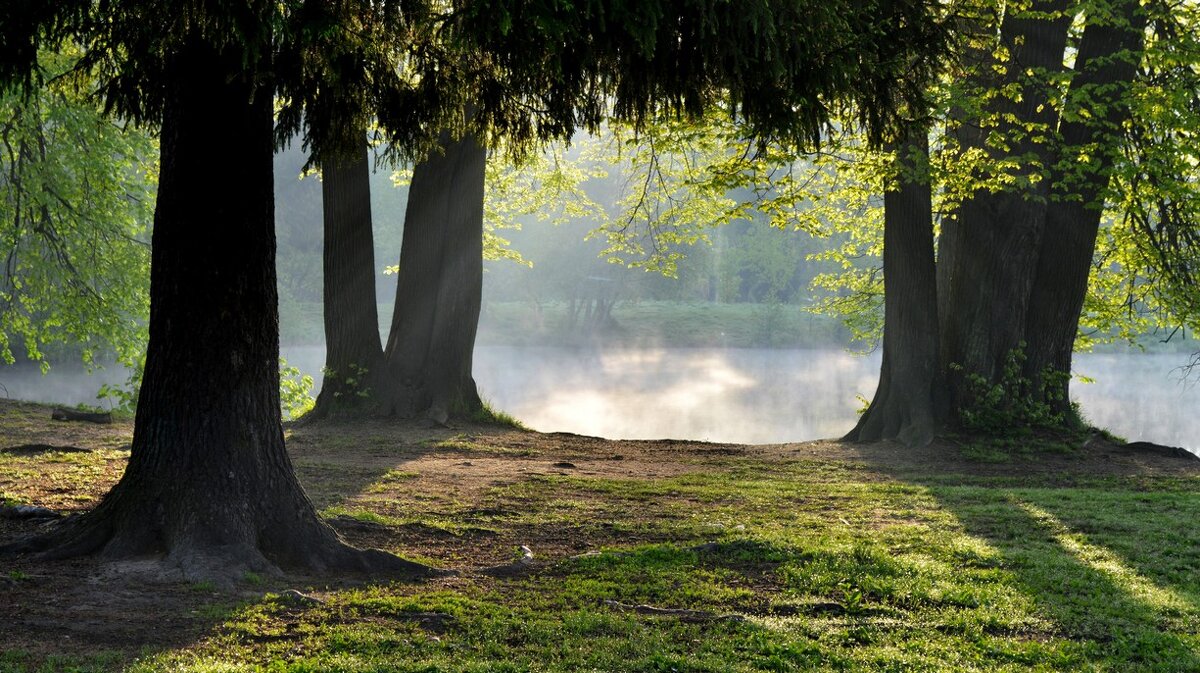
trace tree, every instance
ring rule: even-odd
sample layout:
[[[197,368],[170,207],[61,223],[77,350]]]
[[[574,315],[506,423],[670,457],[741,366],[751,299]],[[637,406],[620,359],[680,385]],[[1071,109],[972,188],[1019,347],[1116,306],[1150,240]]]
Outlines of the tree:
[[[121,480],[93,511],[67,520],[51,533],[7,546],[7,551],[38,551],[51,558],[96,552],[106,559],[159,554],[184,577],[231,581],[247,573],[287,569],[412,572],[424,568],[386,553],[351,549],[320,519],[293,475],[279,422],[278,349],[271,167],[273,148],[273,87],[269,78],[275,3],[256,3],[239,16],[199,11],[191,22],[171,23],[170,12],[154,12],[129,1],[93,25],[90,3],[70,4],[17,15],[41,20],[26,26],[6,15],[0,27],[8,45],[28,46],[24,60],[5,60],[3,76],[20,78],[27,71],[41,31],[57,29],[93,42],[85,60],[117,72],[102,88],[110,108],[135,121],[161,122],[161,176],[155,209],[151,272],[149,344],[129,464]],[[169,26],[154,26],[146,17],[167,21]]]
[[[311,414],[316,418],[340,415],[366,403],[362,396],[369,391],[370,374],[378,371],[383,361],[375,286],[375,267],[370,198],[370,162],[365,134],[355,158],[326,161],[322,173],[323,235],[323,309],[326,356],[323,384]]]
[[[1200,107],[1196,103],[1196,92],[1200,87],[1200,38],[1195,27],[1200,24],[1200,8],[1194,2],[1167,6],[1152,3],[1142,59],[1128,96],[1132,121],[1120,131],[1103,222],[1092,267],[1092,284],[1086,300],[1080,339],[1085,346],[1111,333],[1130,340],[1139,330],[1166,342],[1200,328],[1200,296],[1194,291],[1200,279],[1200,169],[1195,131],[1200,123]]]
[[[0,81],[30,80],[38,49],[71,39],[87,45],[83,65],[97,72],[108,109],[127,120],[161,125],[161,180],[155,210],[148,351],[129,465],[121,480],[93,511],[67,520],[45,536],[9,545],[7,551],[38,551],[50,557],[98,552],[106,558],[159,554],[185,577],[231,581],[249,570],[416,571],[422,568],[391,555],[351,549],[319,518],[296,480],[285,451],[278,404],[278,333],[272,198],[273,97],[277,90],[285,95],[280,131],[287,136],[315,90],[304,63],[310,47],[320,58],[322,36],[347,26],[306,21],[326,3],[283,4],[258,0],[234,8],[217,3],[165,4],[148,0],[42,2],[31,0],[0,9]],[[643,119],[660,110],[700,110],[716,96],[727,96],[755,132],[815,141],[828,112],[820,101],[852,96],[864,101],[862,119],[873,133],[882,136],[904,94],[919,96],[920,83],[902,90],[896,69],[909,52],[933,54],[940,38],[923,2],[851,3],[847,8],[815,3],[807,14],[791,3],[718,5],[698,14],[689,3],[662,2],[630,16],[608,6],[527,8],[516,3],[474,3],[455,12],[445,42],[485,56],[503,86],[478,88],[479,80],[440,82],[436,62],[418,74],[382,67],[366,94],[370,110],[398,147],[419,148],[430,128],[465,130],[443,123],[477,96],[472,122],[482,137],[508,137],[519,144],[571,132],[577,116],[597,125],[610,100],[617,117]],[[307,140],[316,156],[358,145],[357,130],[310,123]],[[397,4],[349,3],[348,17],[380,10],[382,30],[405,30]],[[830,26],[852,26],[841,38],[830,45]],[[387,64],[394,54],[382,47],[372,63]]]
[[[1182,26],[1190,25],[1178,9],[1127,2],[1091,7],[1083,14],[1066,2],[1008,5],[1005,14],[986,3],[956,8],[961,56],[952,80],[931,98],[955,103],[932,113],[947,129],[933,128],[939,154],[930,168],[926,140],[913,138],[882,156],[849,143],[833,143],[838,151],[813,158],[818,168],[806,182],[807,200],[779,188],[780,182],[733,161],[698,162],[710,185],[731,174],[735,185],[754,185],[773,212],[779,203],[798,208],[815,232],[841,221],[853,238],[848,249],[836,246],[822,256],[842,262],[846,272],[817,278],[822,286],[855,291],[829,299],[826,306],[851,306],[863,332],[875,328],[872,313],[882,307],[884,352],[879,391],[848,439],[900,438],[909,443],[926,443],[946,424],[998,431],[1009,425],[1075,423],[1066,388],[1090,271],[1107,266],[1092,257],[1111,177],[1161,186],[1159,195],[1126,200],[1123,209],[1144,235],[1122,239],[1152,253],[1140,256],[1128,248],[1117,255],[1163,280],[1161,289],[1185,287],[1194,264],[1195,230],[1182,224],[1196,201],[1187,185],[1194,171],[1167,156],[1194,157],[1194,151],[1158,121],[1154,132],[1170,147],[1136,170],[1123,157],[1130,142],[1126,129],[1144,128],[1173,99],[1173,126],[1183,129],[1194,105],[1178,83],[1159,89],[1135,116],[1130,106],[1151,96],[1138,92],[1137,64],[1145,62],[1144,29],[1150,16],[1178,47],[1158,58],[1158,82],[1195,81]],[[889,291],[883,294],[878,269],[856,265],[854,257],[881,254]],[[1160,296],[1186,314],[1193,292],[1169,291]],[[882,207],[854,205],[864,191],[884,194]],[[882,241],[869,224],[875,211],[882,211]],[[942,218],[936,261],[932,227],[935,214]],[[797,157],[776,154],[777,166],[794,165]],[[931,128],[918,108],[912,128]],[[827,207],[854,212],[851,222]],[[1150,144],[1136,143],[1142,157]],[[1084,29],[1069,33],[1074,21]]]
[[[1143,51],[1148,15],[1134,2],[1113,4],[1113,15],[1088,22],[1080,40],[1076,60],[1080,65],[1067,94],[1071,102],[1060,125],[1057,162],[1051,167],[1049,203],[1045,205],[1045,221],[1025,326],[1025,375],[1045,395],[1045,401],[1061,414],[1071,415],[1069,389],[1071,363],[1105,200],[1120,148],[1122,130],[1131,117],[1129,96]]]
[[[758,6],[749,13],[713,8],[714,15],[696,23],[690,12],[665,3],[659,16],[681,11],[681,23],[660,35],[649,34],[641,17],[619,15],[616,19],[569,6],[555,7],[545,17],[519,9],[521,4],[473,6],[455,17],[463,32],[479,36],[489,57],[438,53],[440,77],[471,80],[479,95],[461,103],[473,112],[450,124],[435,149],[417,165],[410,190],[395,309],[382,368],[348,363],[333,369],[335,394],[348,395],[346,382],[353,382],[354,394],[374,401],[362,408],[408,418],[424,414],[442,424],[453,413],[470,413],[481,406],[470,368],[481,297],[482,269],[480,258],[487,121],[517,104],[553,111],[551,115],[503,128],[518,155],[532,142],[572,135],[577,115],[585,128],[595,130],[603,119],[596,80],[604,66],[620,71],[612,115],[641,128],[660,108],[679,116],[700,116],[713,91],[690,90],[692,83],[677,79],[674,68],[723,81],[729,95],[725,113],[744,117],[747,136],[773,134],[792,143],[817,144],[827,110],[811,110],[810,98],[796,98],[792,86],[811,91],[845,88],[860,102],[860,120],[877,133],[890,121],[888,111],[896,91],[877,78],[880,72],[844,59],[849,51],[865,50],[883,71],[909,63],[903,83],[919,80],[925,67],[920,60],[895,60],[894,55],[908,46],[867,40],[856,28],[892,17],[907,23],[917,41],[936,42],[939,33],[917,5],[885,3],[870,10],[855,8],[850,29],[839,33],[848,47],[829,51],[800,35],[813,34],[814,20],[838,21],[823,11],[800,15],[788,4]],[[596,36],[594,50],[612,49],[616,63],[556,54],[531,68],[528,59],[542,42],[555,43],[571,33]],[[763,49],[773,40],[790,41],[783,52],[764,50],[758,67],[724,53]],[[570,115],[554,97],[565,91],[582,96]],[[729,25],[728,36],[702,38],[710,29],[705,23]],[[373,339],[366,321],[358,326],[364,343]],[[746,87],[762,87],[763,96],[747,95]],[[852,70],[863,75],[857,82],[846,77]],[[809,80],[800,73],[818,73],[822,76]],[[327,415],[319,400],[316,417]],[[342,309],[326,305],[327,316]],[[509,33],[523,38],[509,41]]]
[[[482,406],[472,375],[472,356],[481,303],[482,282],[484,183],[487,153],[472,134],[455,141],[443,135],[443,153],[433,154],[416,166],[410,187],[392,323],[386,349],[386,375],[390,389],[389,412],[406,417],[424,414],[438,423],[445,423],[451,414],[469,414]]]
[[[77,49],[68,48],[59,53],[42,52],[37,59],[48,80],[24,96],[16,87],[5,87],[0,95],[0,240],[5,251],[0,276],[0,361],[13,362],[16,356],[50,367],[56,345],[75,347],[86,364],[95,366],[98,357],[113,357],[123,365],[138,368],[144,349],[148,296],[150,207],[157,168],[155,143],[146,132],[108,120],[89,95],[90,80],[71,78],[71,68],[80,55]]]
[[[885,283],[885,324],[880,378],[877,390],[870,405],[846,439],[850,441],[866,441],[895,437],[908,444],[926,445],[937,432],[944,414],[939,397],[940,376],[938,343],[939,323],[932,220],[932,201],[929,171],[928,136],[923,123],[913,122],[907,136],[894,147],[899,170],[895,183],[885,191],[883,259]]]
[[[1128,96],[1142,48],[1146,15],[1136,2],[1114,2],[1107,11],[1091,8],[1070,71],[1065,64],[1068,30],[1075,15],[1064,2],[1034,3],[1029,12],[1009,10],[999,32],[1000,61],[988,47],[969,52],[977,62],[972,85],[986,103],[978,110],[952,109],[951,154],[978,172],[948,190],[951,216],[943,221],[937,260],[937,310],[929,311],[927,279],[918,292],[912,284],[927,277],[931,249],[901,264],[910,253],[897,229],[911,225],[906,206],[891,193],[886,204],[884,264],[890,287],[902,275],[899,299],[889,287],[884,330],[884,361],[880,392],[849,438],[864,440],[892,438],[924,443],[945,423],[1001,432],[1011,425],[1077,423],[1067,395],[1071,361],[1104,202],[1119,143],[1118,132],[1130,118]],[[923,375],[899,392],[908,408],[894,408],[890,371],[900,362],[909,371],[926,372],[930,346],[893,348],[894,339],[911,339],[913,328],[894,307],[899,300],[910,314],[925,312],[926,338],[937,338],[938,368],[933,387]],[[1003,72],[998,81],[990,81],[988,73]],[[1065,96],[1055,92],[1066,81]]]

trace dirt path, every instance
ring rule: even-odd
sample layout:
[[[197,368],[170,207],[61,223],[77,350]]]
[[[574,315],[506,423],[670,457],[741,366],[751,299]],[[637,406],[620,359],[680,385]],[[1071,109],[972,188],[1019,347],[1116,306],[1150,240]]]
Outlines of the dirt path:
[[[854,465],[856,480],[867,481],[937,474],[942,479],[1039,475],[1052,483],[1099,477],[1200,476],[1200,462],[1123,448],[1096,436],[1075,452],[1001,464],[971,461],[954,442],[942,442],[916,451],[893,444],[854,445],[831,441],[751,446],[673,440],[624,441],[473,426],[450,429],[421,429],[378,422],[325,428],[291,427],[286,431],[293,462],[314,501],[351,543],[397,550],[459,571],[509,561],[516,544],[530,544],[539,555],[554,558],[610,546],[660,539],[654,530],[642,533],[608,523],[567,527],[556,523],[511,523],[522,487],[561,489],[564,506],[604,508],[603,495],[583,503],[570,499],[573,481],[664,480],[712,470],[765,469],[808,461]],[[236,594],[221,594],[205,586],[149,582],[137,563],[105,564],[92,559],[48,562],[0,557],[0,651],[20,651],[42,656],[112,650],[123,655],[193,643],[224,618],[230,605],[260,598],[265,591],[312,584],[303,578],[252,583]],[[91,508],[120,476],[133,426],[128,420],[108,426],[50,421],[49,407],[0,400],[0,498],[71,512]],[[38,531],[43,522],[0,517],[0,542]],[[450,586],[472,580],[444,579]]]

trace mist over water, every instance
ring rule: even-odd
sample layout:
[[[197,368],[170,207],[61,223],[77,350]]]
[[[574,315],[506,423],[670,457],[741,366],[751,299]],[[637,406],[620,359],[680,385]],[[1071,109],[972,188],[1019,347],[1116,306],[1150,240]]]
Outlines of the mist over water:
[[[1200,372],[1193,373],[1191,379],[1185,379],[1181,366],[1188,360],[1184,353],[1157,353],[1101,354],[1076,354],[1073,360],[1073,367],[1076,374],[1096,379],[1094,383],[1072,382],[1072,399],[1079,402],[1084,416],[1094,425],[1105,428],[1129,441],[1147,441],[1186,448],[1200,454]]]
[[[481,394],[534,429],[633,439],[671,438],[743,443],[770,443],[843,435],[853,424],[858,404],[855,396],[873,393],[880,358],[858,357],[843,351],[824,349],[784,350],[748,349],[628,349],[608,350],[553,348],[484,347],[477,349],[476,377]]]
[[[480,345],[475,351],[475,375],[482,395],[497,408],[511,414],[536,431],[559,431],[613,438],[640,439],[674,438],[739,443],[780,443],[841,436],[854,426],[861,403],[855,396],[872,397],[878,377],[880,355],[857,356],[840,349],[619,348]],[[1148,441],[1200,451],[1200,380],[1184,380],[1179,368],[1187,359],[1183,353],[1076,354],[1075,373],[1095,379],[1095,383],[1072,382],[1072,394],[1089,421],[1131,441]],[[80,367],[58,366],[43,376],[35,365],[0,367],[0,395],[15,399],[68,405],[97,404],[96,392],[103,383],[123,384],[127,373],[114,365],[89,374]],[[314,376],[319,391],[324,346],[284,346],[283,354],[291,364]]]
[[[0,396],[9,399],[72,406],[80,405],[107,406],[96,399],[97,391],[105,384],[116,386],[124,383],[129,375],[123,367],[112,365],[90,372],[77,365],[55,366],[44,376],[38,366],[28,363],[7,366],[0,366]]]
[[[837,346],[848,342],[834,318],[817,319],[803,309],[812,302],[807,289],[815,274],[837,270],[811,256],[831,244],[749,221],[735,222],[714,230],[711,245],[688,247],[675,279],[607,263],[603,242],[583,238],[594,222],[559,223],[528,217],[520,230],[503,230],[531,267],[502,260],[485,263],[484,309],[473,371],[483,397],[538,431],[562,431],[613,438],[670,438],[742,443],[776,443],[842,436],[854,426],[862,400],[875,394],[880,355],[856,356]],[[1075,357],[1075,373],[1096,379],[1096,383],[1073,382],[1072,391],[1089,421],[1129,440],[1145,440],[1200,451],[1200,386],[1179,381],[1187,353],[1082,354]],[[296,179],[306,157],[296,148],[276,156],[277,233],[282,351],[289,364],[314,377],[318,391],[325,354],[322,346],[320,185],[315,179]],[[68,405],[94,404],[101,384],[123,384],[127,372],[114,366],[88,374],[78,365],[57,365],[47,376],[29,364],[0,368],[0,396]],[[383,275],[383,267],[398,261],[406,190],[392,188],[386,169],[373,175],[372,196],[381,327],[389,326],[396,277]],[[573,343],[579,332],[563,328],[567,308],[595,300],[603,287],[617,325],[591,333],[586,344],[615,339],[607,346],[543,345]],[[609,207],[628,177],[617,172],[592,190],[592,196]],[[693,346],[744,345],[743,349]]]
[[[497,408],[511,414],[531,428],[543,432],[560,431],[611,438],[640,439],[676,438],[738,443],[781,443],[842,436],[854,426],[861,403],[856,394],[869,399],[875,391],[880,363],[878,353],[860,357],[839,349],[745,349],[615,348],[480,345],[475,350],[475,377],[482,395]],[[1095,383],[1072,382],[1072,393],[1090,422],[1130,441],[1148,441],[1200,451],[1200,384],[1181,380],[1180,365],[1187,359],[1183,354],[1080,354],[1075,357],[1075,373],[1096,379]],[[303,370],[319,372],[325,352],[319,347],[285,348],[285,357]]]

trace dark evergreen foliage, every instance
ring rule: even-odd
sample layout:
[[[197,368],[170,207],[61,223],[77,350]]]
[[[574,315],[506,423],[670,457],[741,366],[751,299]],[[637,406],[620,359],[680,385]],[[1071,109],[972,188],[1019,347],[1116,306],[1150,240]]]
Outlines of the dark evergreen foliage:
[[[755,134],[815,143],[832,106],[851,99],[874,137],[882,137],[899,104],[918,99],[941,35],[924,0],[884,2],[719,2],[467,3],[439,14],[420,2],[284,0],[9,0],[0,11],[0,85],[37,82],[37,52],[68,40],[84,45],[81,66],[94,76],[107,109],[115,116],[162,128],[161,183],[156,207],[151,290],[150,339],[129,467],[120,484],[93,510],[35,541],[8,547],[60,556],[98,552],[110,558],[157,554],[189,579],[235,580],[245,573],[287,568],[320,572],[413,572],[421,569],[387,554],[350,550],[319,518],[296,480],[284,447],[278,407],[278,334],[271,168],[272,140],[300,130],[317,159],[344,159],[360,149],[366,120],[373,116],[398,153],[416,153],[436,142],[438,133],[509,139],[517,149],[597,123],[607,114],[639,121],[659,112],[696,113],[715,100],[726,99]],[[284,102],[278,129],[271,128],[275,93]],[[470,169],[482,171],[482,154]]]

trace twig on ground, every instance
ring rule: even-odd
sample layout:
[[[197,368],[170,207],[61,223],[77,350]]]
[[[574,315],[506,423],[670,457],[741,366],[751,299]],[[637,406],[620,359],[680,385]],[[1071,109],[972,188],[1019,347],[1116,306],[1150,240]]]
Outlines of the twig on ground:
[[[675,617],[685,622],[698,622],[721,621],[744,622],[746,617],[736,614],[720,614],[711,612],[687,609],[673,608],[662,608],[643,604],[637,605],[631,605],[612,600],[604,600],[602,604],[622,612],[632,612],[637,614]]]
[[[526,572],[532,568],[534,556],[531,550],[527,545],[520,546],[521,557],[511,563],[488,567],[479,570],[478,573],[497,577],[511,577]]]

